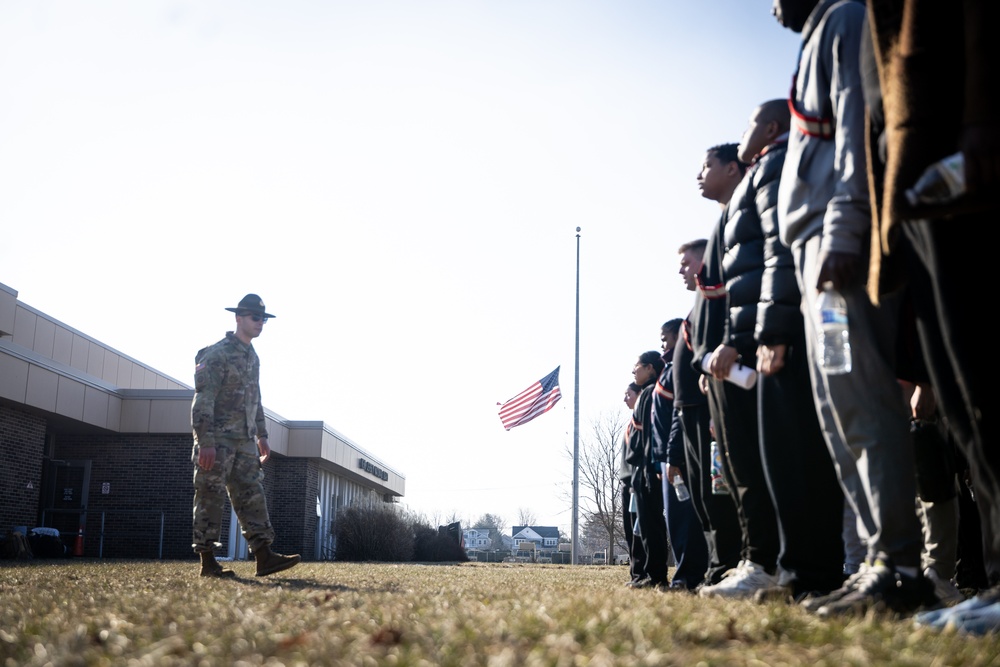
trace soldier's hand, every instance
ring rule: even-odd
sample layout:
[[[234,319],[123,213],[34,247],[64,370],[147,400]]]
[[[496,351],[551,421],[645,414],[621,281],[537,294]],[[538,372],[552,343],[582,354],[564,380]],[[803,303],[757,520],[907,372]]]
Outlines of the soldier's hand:
[[[777,374],[784,366],[787,349],[787,345],[783,344],[770,345],[762,344],[758,346],[757,355],[757,371],[767,376],[771,376]]]
[[[932,419],[936,412],[936,397],[931,386],[927,383],[918,383],[910,400],[911,414],[913,419],[928,421]]]
[[[669,483],[673,486],[675,477],[679,476],[683,479],[684,477],[679,467],[668,464],[666,472]]]
[[[202,469],[209,470],[213,468],[216,458],[216,447],[199,447],[199,453],[198,464]]]
[[[713,377],[719,380],[725,380],[728,376],[733,364],[737,362],[739,355],[735,347],[724,344],[720,344],[713,353],[709,366],[709,371]]]
[[[864,267],[858,255],[840,251],[822,251],[819,259],[820,263],[820,268],[817,279],[816,286],[817,292],[823,291],[826,281],[831,283],[834,290],[841,291],[855,284],[856,279]]]
[[[260,461],[262,465],[269,460],[271,452],[267,437],[259,437],[257,440],[257,445],[260,456]]]

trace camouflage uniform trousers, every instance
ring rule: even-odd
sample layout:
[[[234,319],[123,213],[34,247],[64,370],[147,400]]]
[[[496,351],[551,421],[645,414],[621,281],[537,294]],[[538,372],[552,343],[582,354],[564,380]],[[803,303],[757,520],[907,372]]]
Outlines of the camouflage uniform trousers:
[[[193,548],[196,553],[212,551],[222,545],[219,541],[227,492],[242,529],[242,535],[247,540],[250,550],[254,551],[273,542],[275,533],[270,521],[262,482],[264,475],[255,443],[250,441],[216,439],[216,461],[211,470],[204,470],[198,464],[198,446],[194,447],[192,459],[194,464]]]

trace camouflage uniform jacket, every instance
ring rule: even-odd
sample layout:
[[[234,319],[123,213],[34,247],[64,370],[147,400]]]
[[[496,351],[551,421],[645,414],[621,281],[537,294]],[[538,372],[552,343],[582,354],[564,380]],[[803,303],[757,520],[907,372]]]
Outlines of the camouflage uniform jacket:
[[[243,441],[252,440],[254,436],[267,437],[264,413],[260,399],[259,378],[259,359],[252,345],[245,344],[231,332],[227,332],[225,339],[201,350],[196,354],[195,391],[192,406],[192,425],[195,445],[203,447],[215,447],[217,439],[225,438]]]

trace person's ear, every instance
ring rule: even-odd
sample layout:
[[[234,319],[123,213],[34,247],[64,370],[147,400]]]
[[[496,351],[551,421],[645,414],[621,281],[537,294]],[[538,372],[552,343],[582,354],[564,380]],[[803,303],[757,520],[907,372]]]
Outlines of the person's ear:
[[[779,123],[777,120],[773,120],[768,123],[767,128],[767,135],[770,141],[777,137],[781,134],[781,128]]]

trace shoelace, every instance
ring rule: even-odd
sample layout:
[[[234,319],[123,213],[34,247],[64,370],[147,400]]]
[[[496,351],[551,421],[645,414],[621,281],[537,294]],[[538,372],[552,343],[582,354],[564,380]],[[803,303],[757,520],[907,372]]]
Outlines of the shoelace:
[[[740,561],[736,568],[731,568],[722,575],[721,579],[724,579],[741,574],[745,569],[745,561]]]

